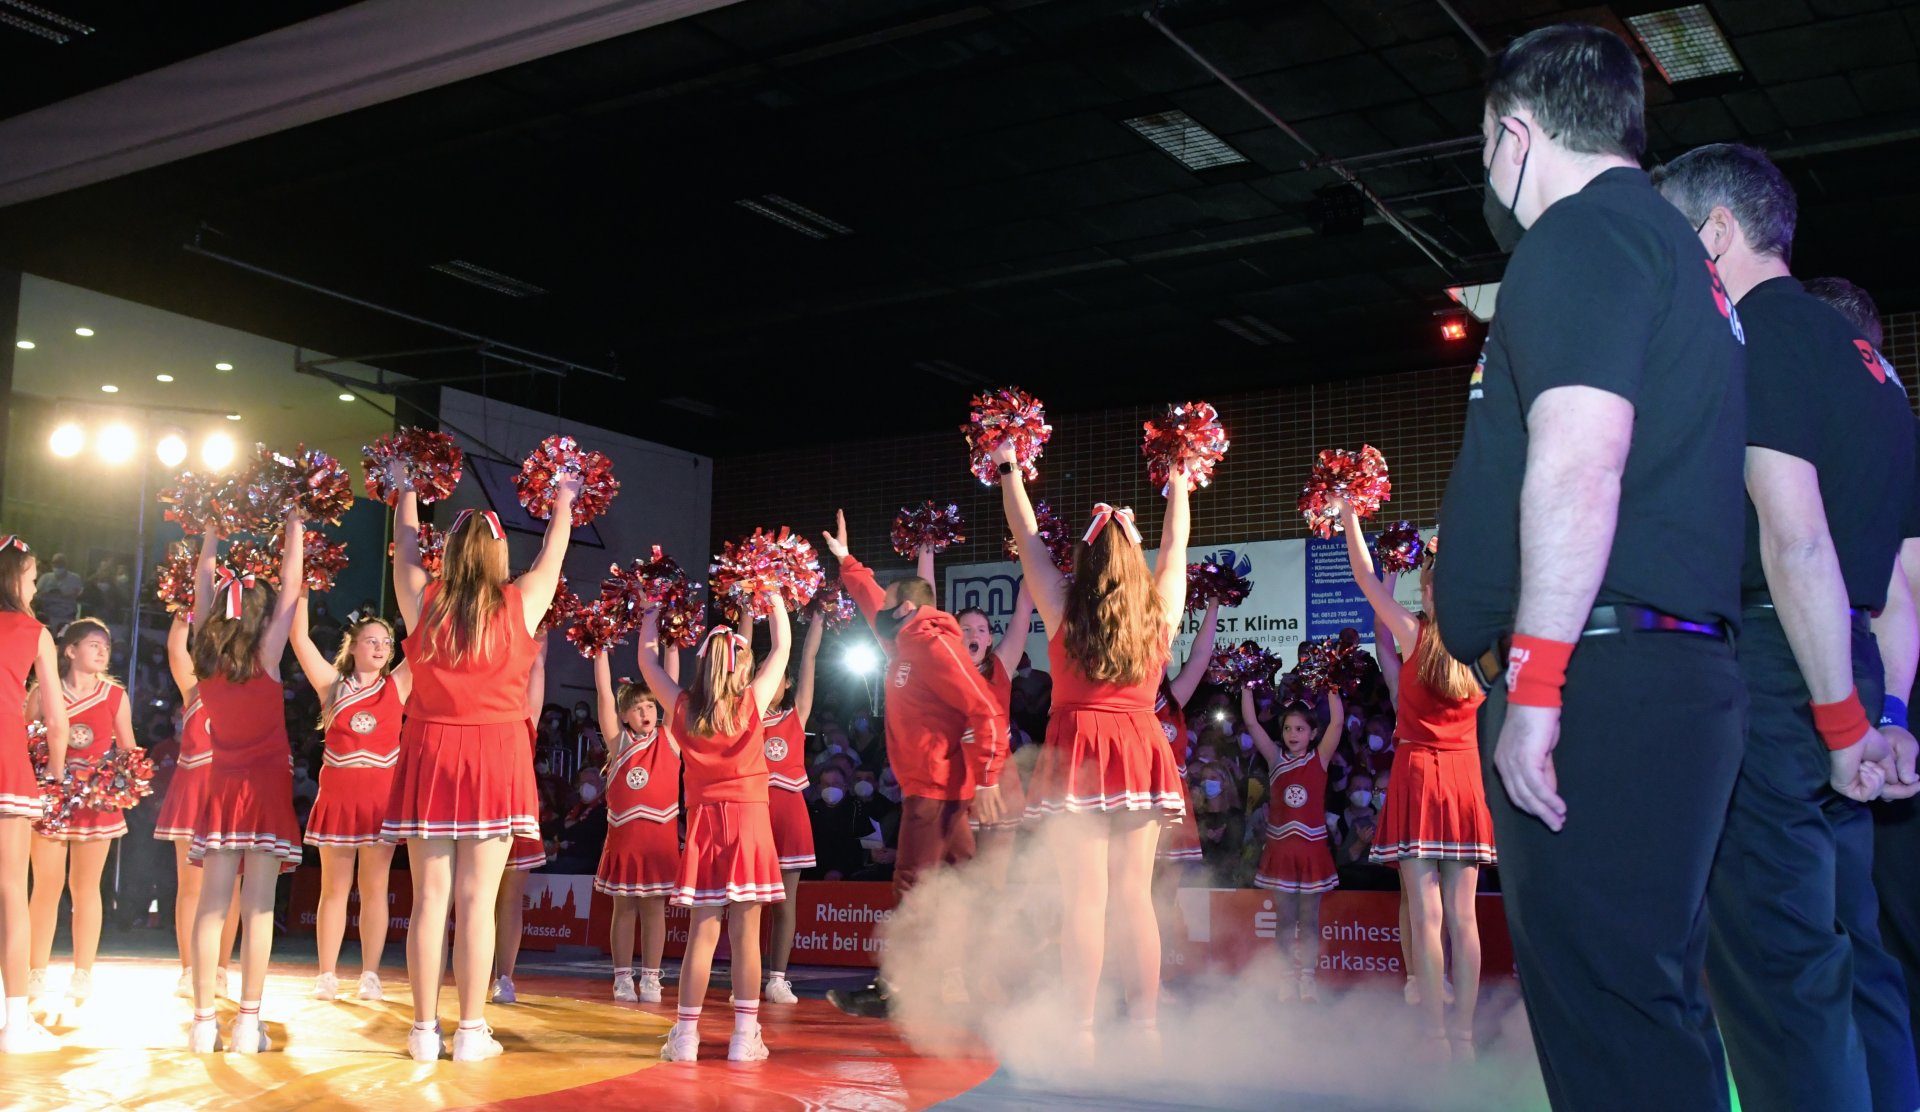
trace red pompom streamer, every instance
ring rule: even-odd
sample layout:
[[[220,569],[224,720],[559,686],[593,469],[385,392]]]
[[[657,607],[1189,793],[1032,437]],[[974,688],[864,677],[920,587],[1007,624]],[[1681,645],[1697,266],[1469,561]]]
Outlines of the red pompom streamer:
[[[1146,423],[1142,453],[1148,457],[1150,481],[1161,488],[1162,495],[1167,494],[1172,474],[1185,470],[1197,488],[1209,485],[1213,470],[1229,446],[1228,437],[1213,406],[1205,402],[1187,402],[1169,406],[1165,414]]]
[[[588,607],[581,598],[569,588],[566,578],[562,573],[549,607],[537,627],[537,634],[543,637],[555,630],[574,621]]]
[[[808,606],[799,613],[798,620],[804,624],[820,618],[825,621],[827,632],[838,632],[847,628],[858,615],[857,605],[840,580],[836,578],[825,581]]]
[[[1046,423],[1043,406],[1036,398],[1017,387],[1007,387],[973,397],[968,425],[961,429],[967,441],[972,471],[985,485],[997,485],[999,478],[997,465],[991,454],[1002,443],[1011,442],[1015,447],[1017,464],[1029,481],[1037,477],[1035,463],[1051,434],[1051,426]]]
[[[964,523],[956,504],[941,505],[929,500],[921,505],[901,508],[892,524],[891,538],[894,549],[899,556],[915,558],[922,547],[930,548],[936,553],[965,542]]]
[[[1378,665],[1360,647],[1357,631],[1353,637],[1342,636],[1301,643],[1298,663],[1288,674],[1287,679],[1297,690],[1324,692],[1338,690],[1349,697]]]
[[[1377,512],[1381,504],[1389,499],[1391,488],[1386,462],[1379,451],[1370,445],[1366,445],[1357,453],[1342,449],[1321,450],[1309,481],[1303,487],[1297,506],[1315,535],[1325,538],[1341,530],[1340,519],[1330,508],[1331,501],[1337,497],[1352,506],[1360,518],[1365,519]]]
[[[446,536],[429,523],[422,522],[418,528],[418,546],[422,567],[431,578],[438,578],[442,569]],[[387,554],[390,561],[394,555],[396,550],[396,543],[390,541]]]
[[[168,614],[193,613],[195,585],[194,578],[196,555],[190,546],[183,544],[174,547],[159,567],[156,577],[156,595],[164,604]]]
[[[261,582],[278,588],[279,561],[269,547],[251,538],[242,537],[231,541],[221,560],[240,574],[252,574]]]
[[[35,769],[40,779],[43,814],[33,825],[43,836],[63,832],[69,827],[74,810],[83,809],[100,811],[129,809],[152,792],[153,762],[144,750],[112,748],[97,758],[69,761],[58,780],[47,780],[47,768],[50,756],[43,723],[32,723],[28,730]]]
[[[1375,539],[1373,548],[1376,564],[1382,572],[1393,574],[1410,572],[1420,567],[1424,557],[1424,546],[1417,527],[1411,522],[1402,520],[1386,526]]]
[[[249,510],[259,519],[263,532],[279,527],[290,508],[297,507],[307,521],[338,524],[341,516],[351,508],[354,500],[349,477],[339,461],[326,453],[298,446],[292,455],[276,452],[263,445],[256,445],[257,456],[247,467],[245,484],[249,492]]]
[[[694,648],[707,632],[703,606],[694,599],[691,593],[686,594],[662,604],[658,620],[662,645],[670,644],[682,648]]]
[[[664,611],[690,608],[692,594],[699,589],[700,584],[690,581],[684,569],[657,545],[653,545],[646,560],[635,559],[627,569],[615,564],[610,566],[609,577],[602,582],[600,603],[614,619],[629,629],[638,629],[647,609],[659,607]]]
[[[1187,568],[1187,586],[1186,609],[1190,612],[1201,612],[1211,603],[1217,602],[1222,607],[1231,608],[1240,606],[1249,595],[1253,585],[1246,575],[1252,569],[1249,557],[1242,556],[1234,563],[1206,561],[1189,564]]]
[[[306,586],[311,592],[324,593],[333,589],[338,575],[348,566],[347,543],[333,541],[317,530],[308,529],[303,532],[303,577]],[[274,586],[279,587],[279,562],[283,554],[283,534],[275,534],[268,544],[275,564],[270,581]]]
[[[409,426],[381,437],[363,449],[363,462],[367,488],[370,496],[391,506],[396,505],[404,489],[414,489],[422,503],[430,503],[447,498],[461,480],[465,454],[450,434]],[[388,473],[390,463],[400,463],[399,483],[394,483]]]
[[[744,606],[755,621],[764,620],[771,611],[765,596],[776,590],[782,592],[789,612],[797,612],[812,600],[825,578],[811,544],[783,526],[776,535],[760,529],[739,542],[724,542],[722,553],[715,557],[709,570],[709,585],[713,600],[737,620]]]
[[[605,512],[619,489],[619,482],[613,477],[611,461],[602,453],[582,450],[571,436],[557,435],[546,438],[524,462],[514,481],[520,502],[531,516],[544,520],[551,519],[554,497],[559,479],[567,475],[578,475],[583,485],[572,506],[572,524],[577,527],[585,525]]]
[[[1218,646],[1210,658],[1206,677],[1208,682],[1234,690],[1249,687],[1271,686],[1281,665],[1277,658],[1253,641],[1246,641],[1236,646]]]
[[[235,480],[217,475],[190,471],[179,474],[171,484],[160,489],[156,499],[165,507],[164,518],[177,523],[188,536],[199,536],[209,523],[215,524],[216,536],[224,537],[230,531],[222,521],[215,497],[220,496],[219,502],[232,502],[232,497],[225,489]]]
[[[609,652],[624,640],[630,630],[609,611],[605,598],[582,607],[567,626],[565,636],[583,656],[590,659]]]
[[[1070,572],[1073,560],[1073,545],[1078,536],[1066,526],[1045,500],[1036,502],[1033,506],[1039,537],[1045,545],[1055,566],[1064,573]],[[1019,560],[1019,549],[1017,541],[1010,537],[1004,541],[1004,550],[1008,559]]]

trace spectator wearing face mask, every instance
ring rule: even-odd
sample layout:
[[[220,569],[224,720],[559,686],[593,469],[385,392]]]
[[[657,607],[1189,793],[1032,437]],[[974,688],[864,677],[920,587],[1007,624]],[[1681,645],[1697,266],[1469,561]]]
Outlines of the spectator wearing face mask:
[[[1191,794],[1194,821],[1202,858],[1215,884],[1230,885],[1237,883],[1236,876],[1240,869],[1245,838],[1244,823],[1238,821],[1242,806],[1242,799],[1228,768],[1215,762],[1195,766],[1195,777]]]
[[[818,775],[817,791],[808,808],[814,842],[815,868],[804,872],[811,879],[838,880],[847,879],[866,865],[865,852],[859,842],[870,833],[865,809],[849,790],[845,774],[838,769],[829,768]]]

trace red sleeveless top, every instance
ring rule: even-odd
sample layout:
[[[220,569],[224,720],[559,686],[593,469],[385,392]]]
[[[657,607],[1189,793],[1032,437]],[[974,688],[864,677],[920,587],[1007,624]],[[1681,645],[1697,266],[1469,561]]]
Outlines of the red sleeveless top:
[[[31,615],[15,611],[0,612],[0,744],[24,745],[26,722],[24,711],[27,680],[36,658],[44,626]]]
[[[423,629],[411,630],[402,645],[412,666],[413,686],[406,710],[408,716],[426,722],[454,725],[485,725],[527,721],[526,695],[537,644],[526,628],[520,591],[514,584],[502,584],[502,607],[495,613],[484,651],[469,654],[457,667],[437,661],[427,655],[427,639]],[[421,608],[423,618],[442,585],[436,581],[423,592]]]
[[[291,753],[285,722],[284,684],[262,674],[242,684],[221,677],[201,678],[196,687],[212,730],[212,766],[218,770],[290,769]]]
[[[1326,838],[1324,798],[1328,775],[1312,747],[1294,759],[1283,756],[1269,776],[1270,792],[1266,833],[1270,839],[1294,837],[1323,842]]]
[[[624,727],[618,739],[622,748],[609,767],[606,776],[606,806],[609,826],[617,827],[638,820],[659,823],[671,821],[680,813],[679,796],[682,762],[668,742],[665,730],[659,728],[648,738],[638,740]]]
[[[395,768],[398,760],[403,708],[397,684],[384,674],[371,684],[356,689],[350,676],[342,677],[335,685],[333,696],[333,715],[324,739],[324,765],[336,767],[373,768]]]
[[[1477,713],[1485,695],[1477,691],[1465,699],[1449,700],[1421,681],[1417,670],[1407,661],[1400,674],[1395,736],[1404,741],[1445,750],[1474,748],[1477,743]],[[1420,640],[1432,634],[1431,623],[1422,622],[1414,653],[1417,660]]]
[[[195,694],[185,710],[179,742],[179,753],[176,763],[176,770],[184,770],[208,766],[211,761],[213,744],[209,717],[196,687]]]
[[[809,784],[804,754],[805,735],[803,726],[794,710],[790,708],[763,717],[764,749],[769,771],[769,783],[772,788],[793,792],[803,791]]]
[[[1125,684],[1092,681],[1068,655],[1063,636],[1049,640],[1048,653],[1053,680],[1052,704],[1055,715],[1064,711],[1085,710],[1152,715],[1156,692],[1163,679],[1166,661],[1164,651],[1137,683]]]
[[[764,745],[764,729],[750,689],[741,695],[740,717],[746,724],[736,735],[701,737],[691,731],[690,699],[684,692],[676,701],[670,721],[671,732],[681,745],[687,806],[696,807],[711,802],[769,802],[769,774]]]
[[[66,697],[65,703],[69,724],[68,763],[96,760],[114,747],[117,711],[125,700],[125,691],[117,684],[103,678],[91,693],[78,697]]]

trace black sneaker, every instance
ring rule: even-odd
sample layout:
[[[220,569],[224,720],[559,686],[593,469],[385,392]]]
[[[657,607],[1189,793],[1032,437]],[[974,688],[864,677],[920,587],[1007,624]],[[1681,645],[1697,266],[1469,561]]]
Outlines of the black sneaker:
[[[884,983],[876,982],[858,990],[831,989],[826,994],[827,1000],[843,1013],[853,1016],[868,1018],[888,1018],[892,1011],[891,997]]]

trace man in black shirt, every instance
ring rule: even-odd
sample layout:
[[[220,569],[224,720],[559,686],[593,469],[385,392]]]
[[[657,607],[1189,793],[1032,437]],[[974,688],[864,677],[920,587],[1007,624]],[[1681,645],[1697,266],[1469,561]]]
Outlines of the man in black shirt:
[[[1880,944],[1872,879],[1872,822],[1864,802],[1885,790],[1885,767],[1866,758],[1883,743],[1867,714],[1879,715],[1883,675],[1868,615],[1885,605],[1912,496],[1913,419],[1898,383],[1886,374],[1874,349],[1844,317],[1805,291],[1788,269],[1798,208],[1792,188],[1764,154],[1751,148],[1722,144],[1694,149],[1659,170],[1655,183],[1698,231],[1733,297],[1747,336],[1746,525],[1740,665],[1751,699],[1745,752],[1709,888],[1708,980],[1734,1076],[1746,1109],[1915,1109],[1920,1097],[1901,971]]]
[[[1479,726],[1497,835],[1505,900],[1527,1011],[1554,1108],[1725,1110],[1724,1060],[1701,987],[1707,877],[1740,757],[1745,699],[1729,639],[1738,616],[1744,402],[1739,321],[1692,229],[1652,187],[1637,161],[1646,141],[1640,64],[1619,37],[1593,26],[1555,25],[1522,36],[1494,59],[1484,119],[1488,219],[1503,247],[1524,231],[1504,276],[1499,307],[1470,386],[1466,434],[1442,504],[1447,556],[1435,564],[1436,612],[1447,649],[1493,684]]]

